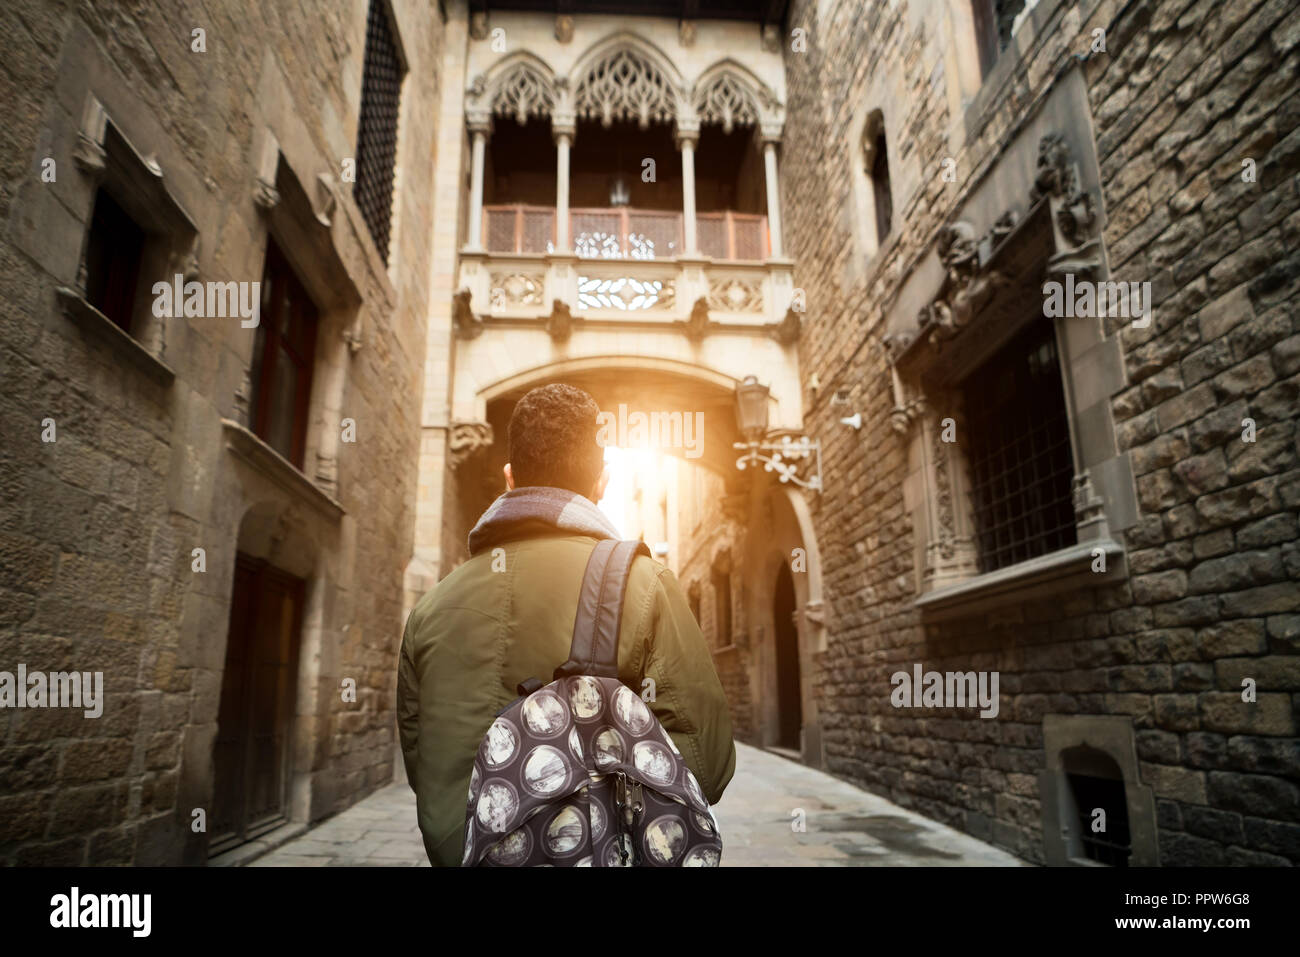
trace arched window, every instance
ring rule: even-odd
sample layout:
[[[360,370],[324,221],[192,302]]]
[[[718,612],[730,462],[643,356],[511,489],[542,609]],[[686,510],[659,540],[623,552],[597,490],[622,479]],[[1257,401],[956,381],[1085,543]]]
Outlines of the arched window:
[[[890,179],[886,138],[882,113],[878,109],[868,116],[863,132],[862,145],[864,169],[870,184],[870,202],[875,229],[875,249],[882,245],[892,230],[892,189]]]

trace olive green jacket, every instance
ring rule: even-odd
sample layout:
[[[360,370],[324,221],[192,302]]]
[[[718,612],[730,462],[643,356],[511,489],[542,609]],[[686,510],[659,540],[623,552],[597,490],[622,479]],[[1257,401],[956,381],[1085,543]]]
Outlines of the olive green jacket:
[[[418,820],[433,865],[461,864],[469,777],[479,744],[495,716],[517,697],[516,686],[530,676],[549,684],[554,669],[568,658],[582,576],[596,539],[557,531],[554,536],[524,539],[481,552],[451,573],[418,602],[407,621],[400,655],[397,694],[399,735],[409,782],[417,794]],[[674,741],[711,803],[718,801],[734,772],[735,753],[727,702],[700,629],[671,570],[647,556],[639,556],[632,565],[621,618],[618,662],[620,680],[641,694]]]

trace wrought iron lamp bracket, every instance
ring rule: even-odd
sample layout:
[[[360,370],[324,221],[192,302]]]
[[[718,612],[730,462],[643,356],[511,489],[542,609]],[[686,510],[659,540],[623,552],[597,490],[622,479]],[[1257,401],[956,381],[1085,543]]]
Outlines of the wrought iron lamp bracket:
[[[743,471],[751,467],[757,468],[761,465],[764,471],[775,473],[781,483],[789,483],[818,492],[822,491],[820,440],[789,433],[769,433],[762,438],[745,443],[733,443],[734,448],[745,453],[736,460],[736,469]]]

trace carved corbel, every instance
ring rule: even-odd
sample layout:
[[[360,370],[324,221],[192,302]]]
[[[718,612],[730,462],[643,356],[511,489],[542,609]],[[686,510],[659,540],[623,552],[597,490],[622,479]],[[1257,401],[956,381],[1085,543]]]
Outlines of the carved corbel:
[[[97,178],[102,175],[106,168],[106,152],[103,144],[106,135],[107,115],[103,105],[92,95],[88,95],[83,108],[83,113],[76,146],[73,152],[74,163],[85,173],[93,178]]]
[[[809,601],[804,606],[803,612],[805,620],[811,625],[819,627],[825,625],[825,614],[823,602],[819,601]]]
[[[472,292],[467,288],[463,288],[453,295],[453,305],[452,314],[454,329],[457,336],[464,339],[471,340],[482,334],[484,322],[473,313],[471,305]]]
[[[801,334],[802,323],[798,313],[792,308],[788,308],[782,320],[769,328],[768,332],[770,336],[783,346],[792,346],[798,342]]]
[[[559,343],[567,341],[571,334],[574,321],[569,306],[560,299],[554,299],[551,313],[547,319],[547,331],[555,342]]]
[[[185,282],[197,280],[199,275],[199,250],[200,238],[196,232],[187,247],[174,249],[169,257],[168,266],[168,275],[181,274]]]
[[[317,191],[317,202],[314,206],[313,211],[316,220],[327,228],[331,226],[332,218],[337,202],[337,195],[333,176],[327,172],[318,174],[316,179]]]
[[[693,305],[689,318],[685,322],[685,333],[690,340],[697,342],[702,341],[709,331],[710,322],[708,308],[707,297],[699,297]]]
[[[897,367],[897,361],[910,345],[914,337],[907,333],[895,333],[885,337],[883,341],[891,382],[891,391],[894,401],[894,406],[890,414],[890,426],[897,434],[905,436],[909,433],[913,425],[923,417],[926,407],[924,396],[912,396],[905,386]]]
[[[354,355],[361,350],[364,344],[364,339],[362,329],[362,315],[358,313],[356,320],[347,328],[342,333],[342,337],[349,351],[349,355]]]
[[[280,198],[276,185],[276,178],[279,162],[279,142],[270,130],[266,130],[261,153],[257,168],[256,177],[253,194],[256,205],[264,212],[268,213],[278,205]]]
[[[493,429],[490,424],[479,422],[459,422],[452,424],[448,436],[448,464],[452,470],[456,470],[475,453],[491,445],[494,439]]]

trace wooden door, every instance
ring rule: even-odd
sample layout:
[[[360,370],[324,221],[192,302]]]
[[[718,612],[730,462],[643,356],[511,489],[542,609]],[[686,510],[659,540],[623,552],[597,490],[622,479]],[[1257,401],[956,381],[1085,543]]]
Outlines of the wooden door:
[[[237,557],[214,757],[214,799],[210,823],[210,852],[215,854],[254,838],[287,820],[293,716],[295,708],[298,652],[305,582],[240,553]]]

